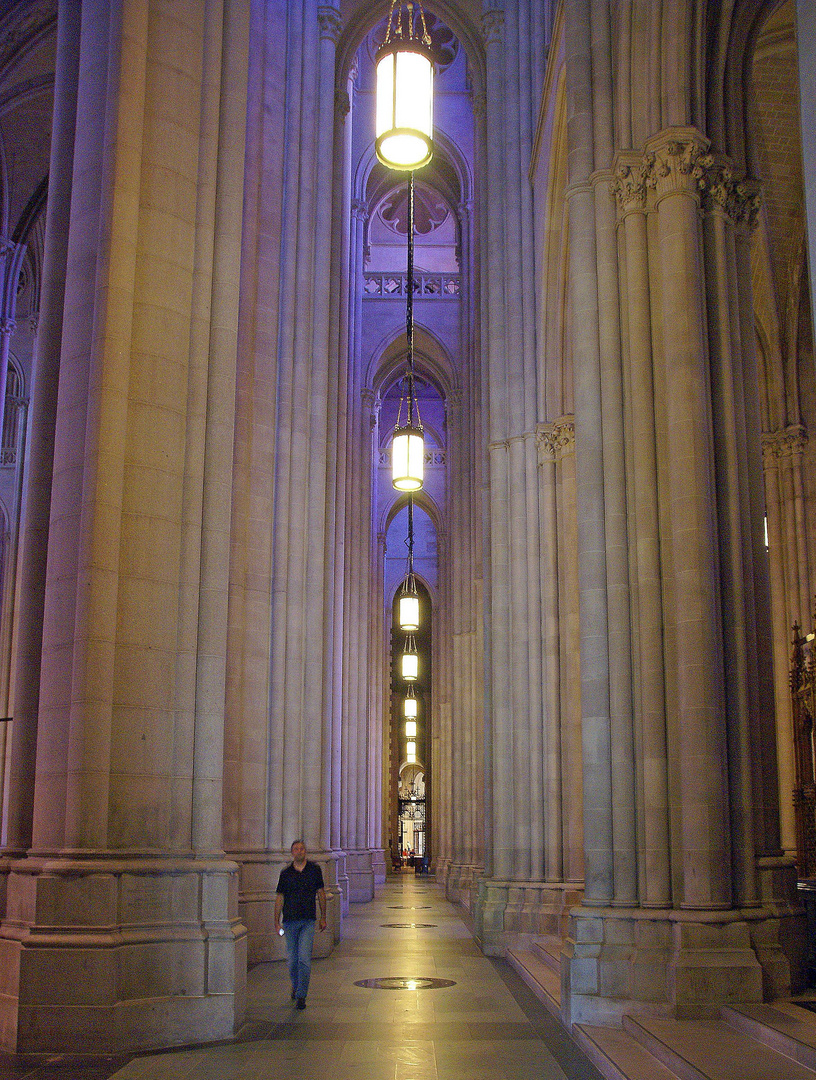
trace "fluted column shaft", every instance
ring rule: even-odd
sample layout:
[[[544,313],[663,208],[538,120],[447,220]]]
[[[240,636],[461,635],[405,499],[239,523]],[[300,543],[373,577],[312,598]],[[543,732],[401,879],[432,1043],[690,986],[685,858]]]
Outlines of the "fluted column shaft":
[[[47,206],[39,328],[34,359],[37,376],[32,391],[32,410],[38,421],[32,428],[25,512],[27,524],[21,547],[19,627],[17,650],[19,659],[14,686],[15,716],[10,757],[12,783],[8,799],[8,832],[5,842],[10,849],[21,852],[31,845],[39,698],[46,567],[42,552],[47,551],[53,467],[53,448],[66,274],[80,45],[80,13],[76,4],[61,3],[58,20],[54,110],[49,171],[49,196]]]
[[[701,150],[692,133],[686,143],[661,138],[648,148],[661,157],[656,206],[665,347],[666,439],[668,501],[673,587],[672,608],[669,615],[676,651],[676,732],[679,760],[679,809],[682,825],[679,842],[683,881],[681,906],[692,908],[729,907],[732,898],[729,866],[724,679],[714,480],[715,467],[707,363],[706,332],[697,189],[686,161]]]
[[[579,605],[581,628],[581,689],[585,839],[585,904],[606,904],[614,897],[614,843],[612,801],[612,742],[610,704],[606,551],[604,521],[603,431],[595,215],[595,194],[589,180],[594,168],[592,97],[592,55],[589,6],[584,0],[573,0],[565,5],[567,84],[572,136],[568,177],[570,270],[573,318],[573,347],[581,362],[575,365],[576,496],[579,509],[578,528]]]
[[[665,703],[662,594],[654,394],[648,238],[644,185],[636,170],[621,162],[618,167],[619,197],[623,209],[622,240],[625,257],[625,297],[628,337],[632,495],[630,534],[633,544],[633,578],[637,588],[637,629],[633,640],[639,697],[634,709],[639,730],[638,783],[641,802],[642,842],[638,868],[640,900],[644,906],[664,906],[671,903],[668,776]]]

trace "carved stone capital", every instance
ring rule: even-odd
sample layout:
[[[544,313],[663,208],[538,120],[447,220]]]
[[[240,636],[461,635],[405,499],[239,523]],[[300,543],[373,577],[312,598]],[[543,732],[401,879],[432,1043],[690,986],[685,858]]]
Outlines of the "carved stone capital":
[[[485,42],[488,46],[500,43],[503,35],[505,20],[505,15],[503,7],[493,6],[483,12],[482,17],[482,30]]]
[[[714,160],[708,152],[711,143],[693,128],[673,128],[648,141],[644,158],[647,186],[654,189],[659,197],[675,193],[698,194],[700,181]]]
[[[359,199],[352,199],[350,205],[351,217],[356,220],[364,222],[368,220],[369,216],[369,210],[366,201]]]
[[[330,40],[335,43],[339,38],[342,28],[342,20],[339,12],[336,8],[327,5],[323,5],[318,8],[318,21],[321,38]]]
[[[544,423],[537,426],[535,433],[539,464],[556,463],[566,454],[574,452],[575,442],[574,417],[570,416],[564,416],[551,423]]]
[[[763,432],[761,438],[764,468],[775,468],[782,459],[791,459],[802,456],[808,441],[807,431],[803,425],[791,425],[786,428],[771,432]]]
[[[761,201],[761,188],[759,182],[751,180],[735,172],[729,158],[711,156],[699,181],[700,188],[703,193],[707,209],[720,211],[728,216],[734,223],[751,227],[755,224]]]
[[[617,157],[614,170],[615,178],[610,185],[611,192],[615,197],[622,212],[645,209],[647,199],[650,168],[643,156],[621,155]]]

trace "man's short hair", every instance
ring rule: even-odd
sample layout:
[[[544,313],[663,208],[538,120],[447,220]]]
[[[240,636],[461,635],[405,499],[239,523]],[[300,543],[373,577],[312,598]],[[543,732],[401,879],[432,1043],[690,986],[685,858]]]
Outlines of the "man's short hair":
[[[301,844],[305,847],[305,842],[301,839],[295,839],[290,846],[290,854],[296,845]]]

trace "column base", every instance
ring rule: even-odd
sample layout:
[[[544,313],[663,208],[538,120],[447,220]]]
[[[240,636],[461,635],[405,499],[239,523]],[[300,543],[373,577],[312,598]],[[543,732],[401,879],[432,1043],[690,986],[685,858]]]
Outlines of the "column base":
[[[576,883],[502,881],[494,879],[481,879],[476,884],[477,892],[474,910],[475,934],[477,942],[485,954],[503,956],[507,948],[544,934],[563,936],[567,927],[569,909],[580,901],[582,896],[581,886]]]
[[[372,862],[372,854],[370,850],[350,850],[346,849],[346,868],[349,884],[349,902],[354,903],[362,903],[371,901],[374,896],[375,877]]]
[[[384,885],[387,877],[389,862],[384,848],[376,848],[371,850],[372,866],[374,873],[374,881],[375,887]]]
[[[484,867],[474,864],[462,864],[450,863],[446,869],[445,886],[446,897],[453,902],[459,904],[472,915],[478,898],[478,885],[484,873]]]
[[[0,928],[0,1045],[11,1053],[120,1053],[228,1039],[243,1022],[246,1008],[246,931],[238,916],[238,867],[227,860],[116,858],[101,854],[98,858],[31,857],[11,862],[6,913]]]
[[[791,966],[780,945],[781,935],[804,938],[804,918],[791,911],[782,919],[779,912],[762,907],[716,911],[693,911],[579,907],[570,914],[570,932],[562,954],[562,1017],[568,1025],[575,1023],[619,1025],[626,1014],[666,1015],[679,1019],[717,1017],[721,1004],[754,1003],[791,993]]]
[[[264,852],[235,851],[228,853],[239,865],[239,910],[247,931],[247,950],[249,964],[286,959],[284,939],[274,931],[274,914],[275,892],[281,870],[291,862],[291,854],[287,852]],[[327,931],[315,935],[313,954],[316,958],[329,956],[340,937],[342,918],[342,895],[337,883],[338,852],[309,852],[309,858],[320,865],[323,872],[327,902]]]

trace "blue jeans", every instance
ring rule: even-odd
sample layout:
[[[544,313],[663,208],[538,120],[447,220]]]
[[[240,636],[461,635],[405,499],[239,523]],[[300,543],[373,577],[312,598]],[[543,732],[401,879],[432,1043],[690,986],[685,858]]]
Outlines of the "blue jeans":
[[[308,992],[313,944],[316,926],[316,919],[302,919],[283,922],[289,973],[295,997],[305,999]]]

